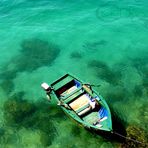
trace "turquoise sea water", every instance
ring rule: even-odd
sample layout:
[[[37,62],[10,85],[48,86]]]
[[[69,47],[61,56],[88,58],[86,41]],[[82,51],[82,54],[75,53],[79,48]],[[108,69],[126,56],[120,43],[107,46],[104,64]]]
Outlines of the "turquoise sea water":
[[[40,87],[40,84],[45,81],[50,83],[59,77],[68,72],[76,76],[85,82],[89,82],[93,84],[101,84],[101,87],[97,88],[113,110],[124,123],[126,129],[129,127],[136,127],[143,132],[137,135],[147,141],[148,139],[148,107],[148,35],[148,4],[147,0],[125,0],[121,1],[115,0],[70,0],[72,1],[60,0],[1,0],[0,5],[0,82],[0,143],[1,147],[39,147],[60,148],[64,147],[69,148],[95,148],[100,147],[100,148],[123,147],[122,143],[106,139],[98,135],[90,133],[70,120],[59,108],[54,101],[49,104],[43,91]]]

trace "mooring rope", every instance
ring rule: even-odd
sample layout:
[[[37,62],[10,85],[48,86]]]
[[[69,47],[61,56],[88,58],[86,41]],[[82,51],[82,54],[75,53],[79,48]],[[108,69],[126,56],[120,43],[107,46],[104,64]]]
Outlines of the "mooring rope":
[[[126,139],[140,144],[144,144],[144,143],[137,140],[133,139],[129,137],[127,137],[118,133],[114,131],[110,132],[113,134],[115,134],[121,137]]]

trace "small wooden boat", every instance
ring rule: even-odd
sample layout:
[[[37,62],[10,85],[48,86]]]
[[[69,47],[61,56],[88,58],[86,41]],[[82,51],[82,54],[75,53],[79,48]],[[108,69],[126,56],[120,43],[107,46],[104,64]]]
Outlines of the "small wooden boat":
[[[49,86],[47,83],[42,83],[42,85],[41,85],[46,92],[49,99],[52,93],[53,94],[58,103],[58,105],[60,105],[64,112],[65,112],[72,118],[80,124],[86,128],[91,129],[99,131],[112,131],[112,122],[110,110],[106,102],[101,95],[97,94],[90,84],[85,84],[81,81],[71,75],[67,74],[65,75],[54,82]]]

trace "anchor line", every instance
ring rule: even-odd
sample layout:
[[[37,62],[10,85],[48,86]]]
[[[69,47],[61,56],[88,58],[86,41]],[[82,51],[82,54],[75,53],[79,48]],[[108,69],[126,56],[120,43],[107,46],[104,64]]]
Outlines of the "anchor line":
[[[129,137],[127,137],[114,131],[111,131],[112,134],[115,134],[121,137],[126,139],[140,144],[144,144],[144,143],[137,140],[133,139]]]

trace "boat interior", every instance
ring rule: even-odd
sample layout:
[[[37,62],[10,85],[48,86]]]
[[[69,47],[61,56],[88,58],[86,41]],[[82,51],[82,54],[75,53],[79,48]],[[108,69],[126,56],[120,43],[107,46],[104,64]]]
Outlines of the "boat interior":
[[[95,103],[97,104],[94,108],[91,106],[91,102],[93,98],[84,90],[81,84],[81,83],[76,80],[72,80],[60,88],[55,91],[56,94],[58,98],[59,98],[73,110],[81,119],[88,123],[94,125],[92,126],[97,126],[100,128],[108,125],[106,118],[107,119],[108,117],[108,113],[107,109],[98,101],[101,100],[96,94]]]

